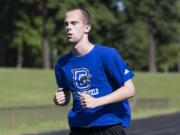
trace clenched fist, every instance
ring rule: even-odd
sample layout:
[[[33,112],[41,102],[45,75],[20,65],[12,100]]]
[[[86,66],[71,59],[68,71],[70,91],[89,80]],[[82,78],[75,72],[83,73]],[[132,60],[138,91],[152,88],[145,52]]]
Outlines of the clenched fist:
[[[99,106],[98,101],[98,99],[91,96],[87,94],[79,94],[80,98],[80,102],[82,107],[84,108],[88,108],[91,109],[95,108]]]
[[[66,101],[65,92],[64,94],[63,88],[58,88],[55,93],[54,97],[54,101],[56,105],[61,105],[61,106],[65,105]]]

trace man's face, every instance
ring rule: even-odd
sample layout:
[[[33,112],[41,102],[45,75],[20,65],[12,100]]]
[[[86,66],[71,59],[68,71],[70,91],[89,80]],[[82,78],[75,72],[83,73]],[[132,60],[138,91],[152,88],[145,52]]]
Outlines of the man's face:
[[[90,28],[89,28],[90,26],[85,23],[84,18],[80,10],[72,10],[74,11],[70,11],[66,13],[64,22],[66,35],[69,42],[71,43],[75,43],[75,44],[79,42],[84,36],[86,34],[89,32]]]

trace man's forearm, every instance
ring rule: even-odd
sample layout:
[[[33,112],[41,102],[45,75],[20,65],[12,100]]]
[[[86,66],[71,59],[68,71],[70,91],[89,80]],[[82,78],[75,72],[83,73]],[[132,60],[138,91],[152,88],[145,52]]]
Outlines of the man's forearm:
[[[71,92],[70,91],[66,91],[65,94],[65,105],[69,104],[71,97]]]
[[[115,91],[108,95],[98,98],[97,97],[97,102],[98,106],[100,106],[113,103],[119,102],[128,98],[134,96],[135,92],[135,89],[132,81],[131,80],[127,80],[129,81],[125,82],[124,86],[121,87]]]

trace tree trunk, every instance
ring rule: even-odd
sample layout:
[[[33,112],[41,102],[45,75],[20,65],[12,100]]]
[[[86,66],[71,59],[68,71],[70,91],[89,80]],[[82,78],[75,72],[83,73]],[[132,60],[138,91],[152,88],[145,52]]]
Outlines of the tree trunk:
[[[49,69],[50,67],[50,61],[49,46],[48,42],[47,29],[47,24],[45,20],[44,27],[44,32],[43,36],[44,34],[43,39],[43,68],[45,69]]]
[[[2,44],[0,46],[0,66],[6,66],[6,62],[5,64],[6,59],[5,54],[6,56],[6,51],[5,44],[4,46],[2,42],[1,41]]]
[[[46,6],[46,1],[41,1],[40,4],[40,8],[42,16],[44,22],[43,27],[43,51],[42,49],[43,53],[42,51],[43,57],[43,68],[46,69],[50,69],[50,56],[49,51],[48,36],[48,26],[47,22],[48,18],[47,14],[48,10]]]
[[[178,72],[180,72],[180,62],[179,60],[178,67]]]
[[[149,71],[151,72],[155,72],[157,71],[156,62],[156,50],[155,35],[155,29],[153,25],[154,25],[154,22],[153,17],[150,17],[148,21],[148,26],[147,30],[148,28],[148,33],[149,47]]]
[[[18,48],[17,61],[17,63],[16,68],[21,69],[23,64],[23,45],[20,45]]]

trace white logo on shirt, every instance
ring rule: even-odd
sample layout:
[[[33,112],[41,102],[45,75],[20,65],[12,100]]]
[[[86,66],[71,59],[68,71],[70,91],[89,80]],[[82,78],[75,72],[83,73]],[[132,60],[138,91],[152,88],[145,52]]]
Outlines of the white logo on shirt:
[[[78,69],[74,69],[72,70],[73,74],[73,80],[76,87],[81,90],[88,89],[89,89],[91,85],[90,84],[90,79],[88,79],[92,76],[89,74],[89,70],[85,68],[80,68]]]
[[[125,69],[124,74],[125,75],[127,75],[130,71],[127,69]]]

